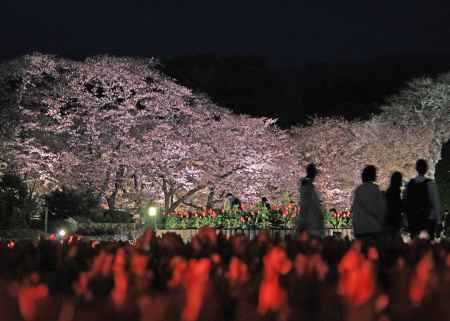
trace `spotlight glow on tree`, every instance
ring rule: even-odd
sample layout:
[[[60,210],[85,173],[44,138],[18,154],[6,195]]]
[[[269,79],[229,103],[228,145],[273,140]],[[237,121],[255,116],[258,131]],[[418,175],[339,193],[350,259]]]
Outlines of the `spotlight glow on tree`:
[[[5,149],[26,175],[50,188],[61,185],[86,185],[96,190],[100,196],[105,196],[111,209],[115,208],[119,193],[122,200],[132,201],[146,198],[163,199],[165,211],[170,211],[184,203],[200,206],[207,204],[190,204],[199,193],[209,194],[212,201],[221,198],[226,191],[232,191],[245,200],[256,200],[262,196],[280,195],[283,190],[293,190],[291,186],[286,186],[287,176],[296,177],[297,163],[291,156],[289,136],[274,126],[274,120],[237,115],[215,105],[205,97],[193,94],[190,90],[177,84],[160,73],[155,60],[105,57],[90,58],[83,62],[74,62],[43,55],[31,55],[2,66],[2,82],[13,77],[19,84],[5,93],[11,110],[3,118],[11,117],[14,112],[17,125],[8,137]]]
[[[304,165],[314,161],[322,171],[316,182],[327,205],[343,209],[348,208],[353,188],[360,182],[360,172],[364,165],[371,163],[379,167],[380,182],[384,187],[392,171],[401,170],[405,177],[413,176],[416,158],[427,158],[432,170],[440,157],[441,145],[450,138],[450,73],[434,79],[413,80],[399,95],[391,98],[383,113],[365,121],[349,121],[338,119],[314,119],[309,125],[286,132],[277,128],[272,119],[236,115],[173,81],[158,71],[158,61],[151,59],[116,58],[107,56],[90,58],[81,63],[38,54],[34,54],[0,65],[0,145],[1,159],[18,167],[29,182],[38,182],[44,191],[63,185],[86,185],[96,190],[99,196],[106,198],[110,209],[114,209],[118,200],[121,205],[139,207],[145,198],[163,200],[165,213],[185,204],[200,207],[217,205],[226,192],[231,192],[244,201],[256,202],[260,197],[279,198],[287,191],[290,199],[297,199],[298,180],[304,173]]]

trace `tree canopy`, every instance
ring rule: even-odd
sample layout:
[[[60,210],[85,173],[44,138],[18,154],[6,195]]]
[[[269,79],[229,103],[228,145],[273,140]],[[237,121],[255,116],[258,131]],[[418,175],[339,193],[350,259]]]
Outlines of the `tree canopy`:
[[[307,163],[315,162],[319,168],[318,186],[328,207],[348,208],[353,188],[360,182],[360,171],[368,163],[379,167],[381,185],[385,187],[392,172],[400,169],[406,178],[414,175],[414,164],[417,158],[427,158],[432,170],[440,158],[442,145],[450,138],[450,74],[414,80],[397,95],[391,97],[380,113],[365,120],[347,120],[336,118],[315,118],[308,124],[287,131],[277,127],[275,119],[236,114],[215,104],[205,95],[195,93],[161,73],[158,61],[153,59],[100,56],[78,62],[40,54],[32,54],[0,65],[0,107],[1,163],[14,164],[28,182],[38,182],[43,192],[66,186],[85,186],[106,198],[110,207],[137,206],[145,199],[162,200],[167,211],[183,204],[205,206],[220,201],[226,192],[232,192],[245,201],[254,201],[263,196],[278,198],[287,193],[292,200],[297,198],[297,183]]]
[[[415,161],[421,157],[428,161],[431,175],[434,176],[435,166],[441,158],[441,150],[443,145],[450,137],[450,72],[435,78],[422,78],[414,80],[398,94],[387,99],[388,103],[380,108],[384,111],[378,115],[374,115],[368,120],[351,121],[337,118],[314,118],[309,125],[291,129],[298,149],[297,154],[304,158],[303,163],[310,162],[317,163],[322,172],[319,182],[328,204],[348,208],[353,188],[360,183],[360,172],[365,165],[372,164],[379,168],[379,182],[384,189],[388,186],[390,175],[395,171],[402,171],[405,180],[415,176]]]
[[[209,189],[220,197],[227,191],[235,192],[244,199],[254,200],[262,195],[279,193],[284,177],[294,173],[289,167],[296,164],[289,156],[289,136],[274,125],[274,120],[237,115],[215,105],[204,96],[194,94],[188,89],[177,84],[157,70],[157,61],[150,59],[116,58],[107,56],[90,58],[83,62],[75,62],[44,55],[36,54],[2,65],[1,83],[5,96],[2,120],[7,123],[14,119],[16,126],[3,133],[5,153],[19,166],[27,178],[38,180],[49,189],[59,186],[85,184],[107,198],[110,206],[114,208],[118,193],[126,194],[125,198],[139,200],[143,197],[164,198],[166,209],[171,209],[188,200],[198,191]],[[285,168],[281,173],[281,162]],[[14,86],[6,86],[13,81]]]

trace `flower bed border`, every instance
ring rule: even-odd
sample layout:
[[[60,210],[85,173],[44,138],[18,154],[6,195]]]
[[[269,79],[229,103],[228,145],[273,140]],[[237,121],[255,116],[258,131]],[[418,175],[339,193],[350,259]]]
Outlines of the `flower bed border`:
[[[251,239],[253,239],[260,233],[264,231],[268,232],[270,237],[272,237],[278,234],[280,237],[284,237],[288,235],[295,235],[296,231],[295,229],[229,229],[224,228],[220,229],[216,229],[216,232],[225,235],[225,237],[229,237],[235,235],[241,234],[245,235]],[[157,229],[157,236],[161,236],[166,233],[170,233],[171,232],[180,235],[184,242],[189,242],[197,233],[200,229]],[[351,228],[333,229],[335,228],[328,228],[324,230],[325,236],[337,236],[343,238],[348,237],[349,239],[353,239],[353,233]]]

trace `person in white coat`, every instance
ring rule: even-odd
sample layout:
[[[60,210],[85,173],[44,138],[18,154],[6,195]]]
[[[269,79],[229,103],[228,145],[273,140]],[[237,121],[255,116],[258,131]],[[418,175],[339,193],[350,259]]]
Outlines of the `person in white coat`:
[[[318,237],[324,237],[324,215],[320,196],[314,185],[314,180],[318,173],[315,164],[311,163],[306,167],[306,177],[300,179],[299,186],[299,191],[300,197],[299,204],[300,212],[297,221],[297,229],[307,231],[312,235]]]
[[[372,165],[368,165],[363,170],[361,175],[362,179],[362,184],[357,187],[353,192],[352,209],[352,219],[353,233],[355,238],[376,238],[383,235],[386,231],[385,226],[385,219],[387,208],[386,200],[383,194],[375,183],[377,177],[376,168]]]

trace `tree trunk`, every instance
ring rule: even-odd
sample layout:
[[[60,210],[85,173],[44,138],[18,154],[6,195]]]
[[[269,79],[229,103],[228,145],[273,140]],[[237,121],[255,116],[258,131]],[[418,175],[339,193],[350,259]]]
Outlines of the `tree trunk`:
[[[192,203],[186,202],[182,202],[183,204],[196,209],[198,210],[202,210],[202,207],[194,204]]]
[[[102,202],[102,198],[105,197],[108,203],[108,208],[109,206],[109,201],[106,194],[107,192],[108,187],[110,179],[111,171],[112,170],[108,169],[106,175],[106,177],[104,181],[102,186],[100,188],[100,192],[98,196],[97,205],[98,206],[100,206]]]
[[[125,167],[124,165],[120,165],[116,172],[116,175],[114,185],[114,189],[110,197],[107,197],[108,206],[110,211],[113,212],[116,206],[116,203],[118,192],[122,185],[125,172]]]
[[[110,197],[106,197],[107,202],[108,204],[108,208],[110,212],[113,212],[115,208],[117,192],[118,191],[114,191]]]
[[[168,183],[166,179],[164,178],[162,178],[163,181],[162,188],[164,196],[164,213],[166,214],[168,213],[171,206],[171,198],[173,201],[172,188],[168,186]]]
[[[193,195],[200,190],[204,189],[205,187],[204,185],[200,185],[192,189],[187,192],[182,196],[177,198],[177,200],[173,200],[177,189],[175,183],[170,183],[167,179],[163,177],[162,180],[162,188],[164,196],[164,207],[165,213],[169,213],[175,210],[180,205],[189,197]]]
[[[133,175],[134,189],[135,187],[136,192],[140,193],[141,191],[141,183],[139,174],[136,171]]]
[[[172,212],[173,211],[189,197],[193,195],[197,192],[205,188],[205,187],[203,184],[192,189],[187,192],[181,197],[171,204],[168,210],[168,212]],[[171,195],[173,196],[175,192],[174,190],[174,193]]]

